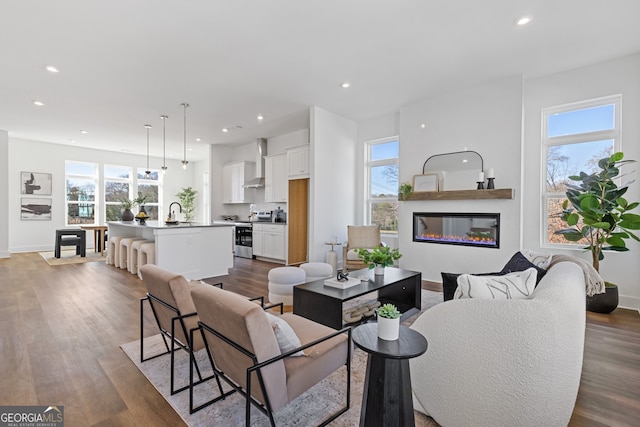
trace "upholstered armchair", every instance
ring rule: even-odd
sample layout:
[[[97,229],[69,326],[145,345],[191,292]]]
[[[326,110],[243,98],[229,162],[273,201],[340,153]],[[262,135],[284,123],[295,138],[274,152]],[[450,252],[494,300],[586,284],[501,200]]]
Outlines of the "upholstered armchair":
[[[200,336],[196,336],[194,340],[190,341],[189,330],[198,326],[198,316],[190,293],[193,282],[188,281],[181,275],[166,270],[152,264],[147,264],[139,268],[148,294],[140,300],[141,356],[141,362],[170,353],[171,357],[170,389],[172,395],[188,388],[189,384],[185,379],[181,388],[175,390],[174,353],[181,349],[190,353],[204,348],[204,342]],[[164,342],[166,351],[146,358],[144,351],[144,302],[148,302]],[[195,367],[200,383],[214,377],[202,378],[200,368],[196,363]]]
[[[372,225],[368,226],[348,226],[347,236],[348,240],[343,247],[343,272],[361,269],[367,267],[366,263],[359,259],[356,250],[362,248],[372,249],[382,245],[380,229],[378,225]]]
[[[271,426],[275,425],[273,413],[346,364],[346,405],[331,416],[321,425],[325,425],[349,409],[351,342],[351,331],[349,327],[338,331],[291,313],[276,316],[266,312],[259,306],[234,293],[197,283],[192,289],[191,294],[200,318],[200,330],[191,330],[192,335],[200,335],[213,358],[218,376],[234,388],[230,391],[194,407],[193,387],[190,391],[190,407],[193,412],[227,397],[231,393],[239,392],[246,400],[246,426],[250,425],[251,404],[268,416]]]

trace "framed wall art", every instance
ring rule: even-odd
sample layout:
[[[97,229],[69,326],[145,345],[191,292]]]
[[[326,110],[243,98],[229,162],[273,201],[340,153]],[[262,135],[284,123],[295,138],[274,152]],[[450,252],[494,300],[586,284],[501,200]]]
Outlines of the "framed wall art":
[[[413,192],[419,192],[438,191],[438,173],[429,173],[431,174],[415,175],[414,180],[413,186],[414,188]]]
[[[52,216],[51,210],[52,206],[52,198],[37,198],[23,197],[21,200],[21,220],[51,220]]]
[[[52,195],[52,174],[48,173],[28,172],[21,172],[21,194],[34,195]]]

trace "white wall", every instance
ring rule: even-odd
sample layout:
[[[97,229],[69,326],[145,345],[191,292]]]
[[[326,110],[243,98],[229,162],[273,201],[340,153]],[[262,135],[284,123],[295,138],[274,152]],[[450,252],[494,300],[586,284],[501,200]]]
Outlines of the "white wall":
[[[346,226],[355,222],[356,195],[362,193],[356,190],[356,173],[358,162],[356,157],[357,139],[357,123],[317,107],[312,107],[310,111],[310,165],[311,173],[309,197],[309,261],[324,261],[329,247],[323,244],[336,235],[339,241],[346,241]]]
[[[129,166],[133,168],[146,166],[146,157],[137,155],[90,149],[57,144],[10,138],[9,143],[8,187],[9,231],[9,252],[23,252],[52,250],[54,246],[55,230],[65,227],[65,160],[71,160],[97,163],[101,171],[106,164]],[[52,192],[52,219],[48,221],[21,221],[20,216],[20,200],[23,195],[20,194],[20,171],[32,171],[52,174],[53,185]],[[168,171],[164,179],[164,193],[160,195],[165,214],[167,213],[169,204],[178,198],[174,196],[184,186],[194,186],[193,179],[197,162],[189,163],[190,168],[183,172],[181,162],[167,159]],[[161,164],[160,159],[152,159],[151,166],[159,168]],[[104,212],[98,212],[99,223],[104,223]],[[104,186],[101,178],[99,190]]]
[[[524,88],[525,98],[524,149],[524,183],[523,190],[526,195],[524,202],[523,217],[524,246],[531,248],[583,257],[590,261],[590,255],[578,250],[541,249],[541,219],[542,189],[541,164],[542,158],[541,135],[541,110],[544,108],[616,94],[622,94],[622,149],[626,159],[640,160],[640,53],[629,56],[561,73],[525,81]],[[619,286],[620,306],[631,308],[640,309],[640,262],[640,243],[628,239],[627,244],[631,251],[621,253],[607,252],[600,266],[601,273],[605,280],[615,283]],[[640,167],[636,165],[624,167],[629,172],[636,169],[634,176],[636,183],[631,186],[625,197],[630,201],[640,201]]]
[[[0,175],[2,178],[0,181],[0,258],[7,258],[10,256],[9,247],[9,195],[8,183],[9,171],[8,167],[9,163],[9,149],[8,132],[6,131],[0,130]]]
[[[496,188],[515,188],[515,199],[503,200],[408,201],[399,203],[399,247],[403,256],[400,261],[400,267],[422,272],[423,280],[441,281],[440,273],[487,272],[500,270],[514,252],[520,250],[520,182],[522,81],[520,77],[513,77],[491,83],[453,92],[404,106],[400,113],[400,182],[412,181],[413,176],[422,173],[423,164],[431,155],[468,150],[476,151],[484,158],[484,169],[494,168],[496,176]],[[497,212],[501,214],[501,237],[499,249],[493,249],[412,242],[412,212],[451,212],[492,213]]]

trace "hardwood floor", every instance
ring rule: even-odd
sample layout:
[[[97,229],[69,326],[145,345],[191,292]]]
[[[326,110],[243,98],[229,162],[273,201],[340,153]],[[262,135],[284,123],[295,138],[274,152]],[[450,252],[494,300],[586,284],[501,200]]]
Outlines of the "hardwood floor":
[[[118,345],[139,339],[139,299],[145,295],[144,284],[135,276],[100,262],[50,267],[37,253],[13,254],[10,259],[0,259],[0,405],[64,405],[66,426],[184,425],[181,419],[120,349]],[[640,316],[637,311],[619,309],[610,315],[588,313],[582,382],[570,426],[637,426],[640,418]],[[267,295],[267,272],[277,265],[237,258],[230,275],[206,280],[210,282],[222,281],[226,289],[248,296]],[[148,320],[145,334],[154,334],[152,323]],[[439,284],[425,283],[426,288],[440,290]]]

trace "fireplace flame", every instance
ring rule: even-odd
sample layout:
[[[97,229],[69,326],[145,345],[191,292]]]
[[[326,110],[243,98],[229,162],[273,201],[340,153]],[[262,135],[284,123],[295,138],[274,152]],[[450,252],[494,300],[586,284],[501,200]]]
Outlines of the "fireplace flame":
[[[445,235],[433,233],[425,233],[418,236],[417,235],[417,239],[424,240],[432,241],[453,242],[476,244],[487,245],[495,245],[495,239],[490,237],[478,236],[467,236],[449,235]]]

